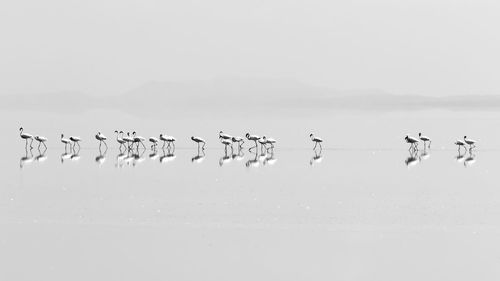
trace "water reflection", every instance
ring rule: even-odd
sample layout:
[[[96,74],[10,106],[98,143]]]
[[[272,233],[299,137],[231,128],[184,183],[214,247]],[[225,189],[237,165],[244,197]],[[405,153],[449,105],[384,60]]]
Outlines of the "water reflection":
[[[476,162],[476,156],[472,149],[470,149],[469,152],[469,156],[465,159],[464,164],[465,167],[468,167],[472,165]]]
[[[47,158],[46,154],[47,148],[46,146],[44,149],[40,150],[40,145],[38,149],[39,154],[35,157],[35,160],[38,162],[44,162]]]
[[[265,158],[263,162],[263,165],[274,165],[277,161],[277,160],[274,156],[274,150],[273,148],[270,152]]]
[[[232,158],[233,160],[240,161],[244,160],[244,156],[243,147],[240,145],[239,144],[237,151],[237,153],[236,154],[233,150]]]
[[[321,148],[318,150],[314,150],[314,154],[309,162],[311,166],[315,164],[321,163],[323,159],[322,153],[322,149]]]
[[[193,157],[192,157],[191,161],[197,163],[201,163],[205,157],[205,153],[204,149],[202,149],[198,148],[198,154]]]
[[[458,153],[458,154],[459,155],[455,156],[456,161],[459,163],[463,163],[465,159],[466,155],[466,150],[462,155],[462,152],[459,148]]]
[[[430,154],[427,150],[425,146],[424,145],[424,150],[421,152],[420,157],[421,160],[426,160],[430,158]]]
[[[74,144],[72,149],[73,153],[70,158],[73,161],[77,161],[81,158],[79,154],[81,148],[79,144],[78,145],[78,149],[74,148],[76,147]]]
[[[61,154],[60,160],[61,158],[61,162],[63,165],[65,160],[70,160],[72,155],[71,150],[70,148],[70,152],[67,152],[65,148],[65,152]]]
[[[251,153],[255,156],[254,157],[253,159],[249,159],[245,164],[246,167],[259,167],[259,158],[258,160],[259,154],[258,155],[257,151],[256,149],[254,153]]]
[[[99,146],[99,156],[98,154],[95,158],[95,162],[99,164],[100,166],[105,162],[106,158],[106,153],[108,149],[106,144],[104,152],[101,150],[101,146]]]
[[[219,166],[222,167],[222,166],[231,162],[232,158],[232,154],[228,154],[227,147],[227,145],[225,151],[224,149],[224,154],[219,160]],[[234,151],[231,152],[234,153]]]
[[[22,169],[25,165],[30,163],[34,161],[34,159],[32,151],[34,149],[30,148],[28,153],[28,151],[27,145],[25,148],[25,155],[20,158],[20,168]]]
[[[418,155],[418,150],[414,149],[410,149],[409,151],[410,155],[405,159],[405,163],[407,167],[411,167],[417,165],[420,161],[420,159]]]
[[[160,157],[157,151],[157,149],[154,149],[152,153],[149,154],[150,161],[151,160],[156,161]]]
[[[172,148],[168,146],[166,152],[164,148],[163,150],[162,148],[163,154],[160,158],[160,163],[167,163],[172,161],[176,159],[176,157],[174,153],[175,151],[175,146]]]

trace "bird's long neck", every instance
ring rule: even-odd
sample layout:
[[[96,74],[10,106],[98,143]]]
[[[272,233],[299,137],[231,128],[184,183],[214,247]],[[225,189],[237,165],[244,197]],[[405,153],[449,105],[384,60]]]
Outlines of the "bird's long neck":
[[[21,128],[20,130],[20,134],[21,136],[23,132],[23,128]]]

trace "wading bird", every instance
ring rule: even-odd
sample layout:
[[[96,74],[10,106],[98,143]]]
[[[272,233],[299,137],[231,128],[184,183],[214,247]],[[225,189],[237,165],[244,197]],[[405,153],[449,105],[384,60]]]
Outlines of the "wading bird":
[[[233,139],[231,138],[233,137],[227,134],[223,133],[223,131],[220,131],[219,134],[219,139],[229,140]]]
[[[321,150],[322,150],[322,144],[323,140],[321,138],[317,137],[316,138],[312,132],[310,135],[311,140],[315,143],[315,145],[313,149],[314,151],[319,143],[319,145]]]
[[[145,150],[146,148],[146,146],[144,144],[145,138],[144,138],[141,136],[136,136],[136,132],[134,131],[132,135],[133,139],[133,142],[136,143],[137,143],[137,150],[139,146],[139,142],[144,148]]]
[[[405,140],[406,142],[411,144],[409,150],[413,149],[415,150],[419,149],[417,148],[418,144],[418,140],[417,139],[412,137],[408,135],[406,135]]]
[[[123,131],[121,131],[115,130],[116,136],[116,141],[120,144],[119,148],[121,151],[121,147],[124,146],[125,146],[126,141],[123,138]]]
[[[122,139],[128,144],[127,146],[130,151],[132,144],[133,146],[134,140],[131,136],[130,138],[130,134],[131,133],[127,132],[127,136],[122,136]]]
[[[47,141],[47,137],[46,139],[45,137],[36,135],[34,138],[35,140],[39,142],[38,149],[39,149],[41,144],[43,144],[46,150],[47,148],[47,147],[45,143]]]
[[[162,134],[160,134],[160,140],[164,141],[163,142],[163,144],[162,148],[165,148],[165,144],[167,144],[167,148],[168,146],[169,148],[171,143],[172,145],[175,150],[175,143],[176,139],[175,138],[171,136],[167,136]]]
[[[227,147],[230,146],[231,148],[232,153],[233,151],[232,140],[230,139],[221,139],[221,143],[224,144],[226,153],[227,151]]]
[[[426,147],[426,143],[429,142],[429,143],[428,147],[430,148],[431,143],[431,139],[429,137],[423,136],[422,137],[422,133],[419,133],[419,136],[420,140],[424,142],[424,148]]]
[[[97,132],[99,133],[95,135],[95,137],[99,142],[99,147],[101,147],[101,144],[104,143],[106,147],[107,150],[107,145],[105,141],[107,140],[107,137],[102,134],[100,133],[102,132]]]
[[[64,145],[65,143],[65,151],[67,147],[69,145],[71,148],[71,143],[69,139],[64,138],[64,134],[61,134],[61,141]]]
[[[466,149],[465,147],[466,143],[461,140],[456,140],[454,144],[458,146],[458,151],[460,152],[461,147],[462,147],[463,145],[464,149]]]
[[[155,150],[157,146],[159,140],[158,139],[154,137],[150,137],[149,140],[152,143],[151,148],[153,150]]]
[[[27,148],[28,144],[28,140],[31,140],[30,144],[30,148],[32,148],[33,136],[30,134],[22,132],[24,131],[23,127],[22,127],[19,129],[20,133],[20,137],[24,140],[26,141],[26,145],[25,145]]]
[[[258,144],[257,143],[260,138],[259,136],[255,135],[251,135],[248,133],[247,132],[246,137],[249,141],[253,141],[255,142],[255,146],[248,149],[251,150],[253,148],[257,148]]]
[[[467,136],[464,136],[464,140],[467,145],[469,145],[470,149],[471,149],[476,147],[475,143],[476,145],[476,141],[471,139],[467,139]]]
[[[81,138],[76,136],[70,136],[69,139],[72,143],[73,141],[73,144],[72,149],[74,150],[76,144],[78,144],[79,149],[80,148],[80,144],[79,144],[81,140]]]
[[[198,146],[198,151],[200,147],[200,143],[204,144],[202,146],[202,150],[204,150],[206,142],[202,138],[194,136],[192,136],[191,139],[195,142],[196,142]]]
[[[244,139],[240,137],[236,136],[234,137],[232,137],[232,142],[234,143],[238,143],[238,147],[240,147],[241,148],[244,143]]]

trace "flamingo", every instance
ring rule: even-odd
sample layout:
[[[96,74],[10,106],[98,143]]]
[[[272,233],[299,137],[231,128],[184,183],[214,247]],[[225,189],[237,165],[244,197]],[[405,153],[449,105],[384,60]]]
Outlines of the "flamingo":
[[[244,145],[244,140],[243,138],[238,136],[234,136],[233,138],[232,136],[232,142],[234,143],[238,143],[238,147],[242,147],[243,143]]]
[[[167,154],[163,148],[163,156],[160,157],[160,163],[165,163],[173,161],[176,157],[172,151],[169,150],[171,149],[167,149]]]
[[[140,136],[136,136],[136,132],[134,131],[132,135],[133,136],[133,140],[136,144],[137,142],[137,150],[139,146],[139,143],[143,145],[141,146],[143,146],[145,150],[146,148],[144,144],[145,138],[144,138]]]
[[[430,142],[429,143],[428,147],[430,148],[431,143],[431,139],[429,137],[423,136],[422,137],[422,133],[419,133],[419,137],[421,141],[422,140],[424,143],[424,149],[426,145],[426,142]]]
[[[202,150],[204,150],[206,142],[202,138],[194,136],[192,136],[191,139],[195,142],[196,142],[198,146],[198,150],[200,147],[200,143],[203,143]]]
[[[225,151],[227,151],[227,147],[230,146],[232,151],[233,151],[232,140],[230,139],[223,139],[222,138],[221,143],[225,145]]]
[[[81,140],[81,138],[76,136],[71,136],[70,135],[69,140],[73,142],[73,151],[75,146],[77,143],[79,148],[80,148],[80,144],[79,143]]]
[[[247,132],[246,137],[247,139],[251,141],[254,141],[255,142],[255,148],[258,148],[256,147],[258,146],[257,142],[260,138],[259,136],[255,135],[251,135],[248,133]],[[250,148],[249,150],[253,148],[254,148],[254,147]]]
[[[411,144],[411,145],[409,149],[409,150],[413,148],[413,149],[417,150],[418,148],[417,149],[418,144],[418,140],[417,139],[410,136],[406,135],[405,140],[406,142]]]
[[[102,132],[98,132],[97,136],[96,134],[95,137],[98,141],[99,139],[99,147],[101,147],[101,144],[104,143],[106,147],[107,150],[108,147],[105,141],[107,140],[107,137],[102,134],[100,133]]]
[[[48,139],[42,136],[36,135],[34,138],[35,140],[39,142],[38,149],[39,149],[41,144],[43,144],[46,150],[47,148],[47,147],[45,143],[47,140]]]
[[[476,147],[475,142],[476,144],[476,141],[471,139],[467,139],[467,136],[464,136],[464,139],[465,143],[469,145],[470,149],[474,148]]]
[[[465,148],[463,149],[467,149],[465,147],[466,143],[465,142],[461,140],[456,140],[454,144],[458,146],[459,153],[462,146]]]
[[[133,146],[134,140],[131,136],[130,138],[130,132],[127,132],[127,136],[123,136],[122,134],[122,140],[123,140],[128,144],[128,148],[130,151],[132,144]]]
[[[119,148],[121,151],[121,147],[125,145],[126,141],[123,138],[123,131],[119,131],[115,130],[116,136],[116,141],[120,144]]]
[[[232,136],[227,134],[223,133],[223,131],[220,131],[219,134],[219,138],[222,139],[231,140],[232,138]]]
[[[61,134],[61,142],[65,144],[65,151],[68,145],[70,145],[71,148],[71,143],[69,139],[65,138],[64,139],[64,134]]]
[[[175,138],[171,136],[167,136],[162,134],[160,134],[160,140],[164,141],[163,142],[163,144],[162,148],[165,148],[165,144],[168,143],[167,147],[169,147],[171,143],[172,144],[174,149],[175,149],[175,143],[176,139]]]
[[[31,141],[30,144],[30,148],[34,148],[32,146],[33,138],[34,137],[30,134],[22,132],[24,131],[23,127],[22,127],[19,129],[20,133],[20,137],[24,140],[26,141],[26,145],[25,145],[27,148],[28,144],[28,139],[32,140]]]
[[[159,141],[158,139],[154,137],[150,137],[149,140],[152,143],[151,148],[153,150],[155,149]]]
[[[324,141],[321,138],[317,137],[316,138],[312,132],[310,135],[311,140],[315,143],[315,145],[313,149],[314,151],[319,143],[319,145],[321,150],[322,150],[322,145],[320,144]]]

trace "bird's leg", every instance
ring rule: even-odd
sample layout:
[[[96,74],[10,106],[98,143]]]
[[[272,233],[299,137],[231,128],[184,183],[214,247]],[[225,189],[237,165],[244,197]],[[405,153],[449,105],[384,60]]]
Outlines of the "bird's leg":
[[[315,146],[314,146],[313,150],[315,150],[318,144],[318,142],[315,142]]]
[[[202,150],[206,149],[205,148],[206,143],[204,141],[203,143]]]
[[[166,142],[164,139],[162,149],[164,149]]]
[[[33,142],[33,138],[32,138],[30,143],[30,147],[33,148],[32,144]]]
[[[46,150],[47,148],[47,147],[44,141],[43,144],[45,148]]]

